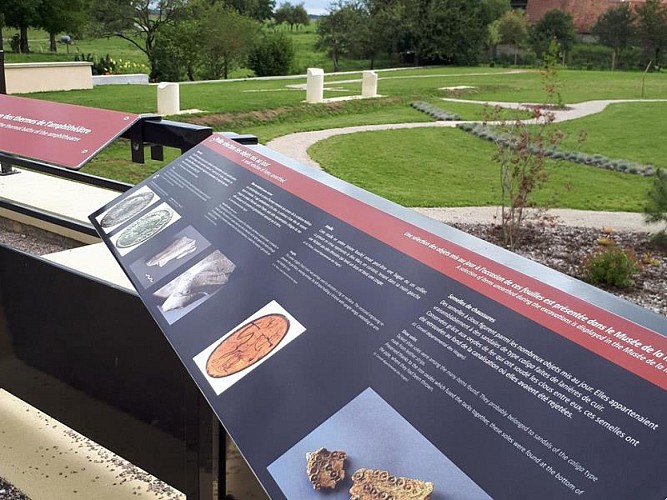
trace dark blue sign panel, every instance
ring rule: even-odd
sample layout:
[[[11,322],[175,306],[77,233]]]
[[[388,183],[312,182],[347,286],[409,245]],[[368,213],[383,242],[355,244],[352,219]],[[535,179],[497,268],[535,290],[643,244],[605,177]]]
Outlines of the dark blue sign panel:
[[[322,174],[287,167],[264,148],[249,149],[216,134],[90,217],[181,359],[272,499],[350,498],[350,488],[386,488],[386,476],[355,471],[376,470],[417,481],[435,499],[525,498],[664,499],[667,495],[665,450],[667,446],[667,320],[403,209]],[[307,473],[306,456],[321,448],[345,452],[345,474],[331,491],[312,469]]]

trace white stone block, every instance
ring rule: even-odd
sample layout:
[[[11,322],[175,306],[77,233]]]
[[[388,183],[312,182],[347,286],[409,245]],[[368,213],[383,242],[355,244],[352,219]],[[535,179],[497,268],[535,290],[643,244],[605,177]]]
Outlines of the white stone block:
[[[324,75],[324,71],[319,68],[308,68],[307,73],[307,92],[306,101],[309,103],[318,103],[323,101]]]
[[[177,83],[163,82],[158,84],[157,91],[157,113],[161,115],[169,115],[178,114],[180,111],[180,101],[179,84]]]
[[[364,71],[362,79],[362,97],[377,97],[377,90],[378,76],[375,71]]]

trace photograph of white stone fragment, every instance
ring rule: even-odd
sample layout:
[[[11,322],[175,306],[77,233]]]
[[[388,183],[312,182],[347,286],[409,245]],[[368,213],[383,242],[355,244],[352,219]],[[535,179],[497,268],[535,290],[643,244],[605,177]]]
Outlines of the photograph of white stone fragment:
[[[191,253],[195,252],[197,248],[197,245],[195,240],[186,236],[182,236],[170,244],[164,249],[146,261],[146,265],[150,267],[154,266],[163,267],[173,260],[181,259]]]
[[[228,281],[236,265],[221,252],[217,250],[195,264],[186,271],[152,294],[162,301],[158,308],[170,325],[204,302],[224,286]]]

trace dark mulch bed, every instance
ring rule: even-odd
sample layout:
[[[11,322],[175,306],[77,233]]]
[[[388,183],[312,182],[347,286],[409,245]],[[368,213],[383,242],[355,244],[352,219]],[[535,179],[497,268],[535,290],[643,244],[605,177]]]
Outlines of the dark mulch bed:
[[[640,271],[634,278],[634,285],[624,289],[605,287],[607,291],[660,314],[667,316],[667,251],[651,248],[649,234],[641,232],[615,232],[607,233],[596,229],[564,226],[560,225],[531,226],[525,233],[520,247],[514,252],[579,279],[584,279],[582,266],[586,258],[602,248],[599,242],[601,238],[611,240],[607,242],[634,251],[640,265]],[[463,224],[451,224],[459,229],[490,242],[500,245],[502,240],[500,227],[495,225]]]

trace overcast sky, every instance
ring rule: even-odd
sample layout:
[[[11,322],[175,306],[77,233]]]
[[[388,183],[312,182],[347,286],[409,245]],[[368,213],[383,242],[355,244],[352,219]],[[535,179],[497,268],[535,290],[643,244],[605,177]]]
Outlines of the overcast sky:
[[[327,13],[327,9],[331,2],[331,0],[296,0],[291,2],[293,4],[297,4],[301,2],[299,1],[304,1],[304,3],[306,10],[309,14],[322,15]],[[283,2],[280,0],[276,2],[276,6]]]

